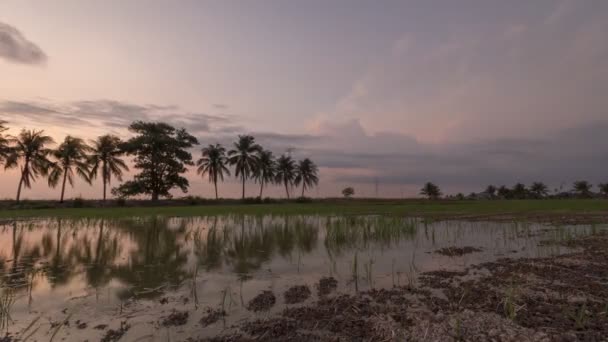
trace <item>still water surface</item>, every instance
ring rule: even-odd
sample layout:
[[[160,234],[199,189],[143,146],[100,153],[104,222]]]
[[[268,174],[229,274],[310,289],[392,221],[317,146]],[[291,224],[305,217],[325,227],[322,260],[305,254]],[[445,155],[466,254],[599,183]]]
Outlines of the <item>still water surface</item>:
[[[121,340],[163,341],[213,335],[254,314],[246,310],[247,302],[265,289],[276,293],[277,303],[271,312],[256,315],[262,317],[278,312],[285,307],[282,294],[293,285],[309,285],[315,294],[314,285],[322,277],[333,276],[339,281],[339,291],[344,292],[397,285],[415,284],[419,273],[441,269],[460,270],[470,265],[505,257],[543,257],[568,252],[566,248],[553,245],[538,246],[540,241],[568,239],[593,232],[605,226],[553,227],[535,224],[476,222],[452,222],[426,223],[415,219],[379,216],[218,216],[191,218],[152,217],[120,219],[72,219],[58,218],[1,222],[0,228],[0,339],[6,332],[16,337],[25,330],[31,341],[48,341],[54,333],[56,341],[99,341],[109,328],[115,329],[125,321],[132,327]],[[220,307],[228,312],[226,319],[204,328],[197,323],[207,309]],[[165,327],[160,323],[174,310],[189,311],[188,324],[176,327]],[[438,249],[453,246],[478,248],[482,251],[460,256],[446,256],[435,253]],[[67,319],[71,323],[60,327],[56,323]],[[94,329],[99,325],[108,325],[107,329]],[[314,294],[307,302],[316,300]]]

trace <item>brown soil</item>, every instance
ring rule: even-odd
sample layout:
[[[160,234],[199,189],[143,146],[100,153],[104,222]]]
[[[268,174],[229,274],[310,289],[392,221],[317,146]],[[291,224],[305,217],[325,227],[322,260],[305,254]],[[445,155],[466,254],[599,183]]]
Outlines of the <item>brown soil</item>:
[[[216,322],[220,319],[226,316],[226,312],[224,310],[216,309],[212,309],[208,308],[205,315],[201,318],[200,323],[203,327],[206,327]]]
[[[305,285],[300,285],[298,286],[294,286],[289,289],[284,293],[285,303],[288,304],[293,304],[300,303],[306,300],[311,296],[311,292],[309,287]]]
[[[471,246],[459,247],[452,246],[450,247],[446,247],[435,251],[436,254],[440,254],[446,256],[463,256],[463,255],[472,253],[477,252],[481,252],[482,250],[478,248],[472,247]]]
[[[276,302],[276,297],[272,291],[264,291],[258,295],[251,300],[248,304],[247,309],[251,311],[257,312],[262,311],[268,311]]]
[[[337,287],[338,282],[335,278],[331,277],[324,277],[322,278],[321,278],[317,287],[319,296],[324,296],[329,294],[334,291]]]
[[[178,326],[185,325],[188,321],[189,316],[189,312],[187,311],[173,311],[172,313],[163,320],[162,325],[166,327],[173,326]]]

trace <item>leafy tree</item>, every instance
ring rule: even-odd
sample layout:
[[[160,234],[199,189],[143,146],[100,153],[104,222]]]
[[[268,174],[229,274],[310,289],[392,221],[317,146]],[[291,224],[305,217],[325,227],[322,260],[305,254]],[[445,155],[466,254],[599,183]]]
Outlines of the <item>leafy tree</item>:
[[[528,195],[528,190],[524,184],[522,183],[516,183],[511,191],[511,193],[512,197],[518,199],[525,199]]]
[[[61,143],[57,149],[50,153],[56,160],[50,169],[48,180],[48,184],[53,188],[57,186],[62,177],[62,182],[60,203],[63,203],[65,191],[66,181],[73,187],[74,185],[74,169],[77,175],[84,179],[87,183],[91,184],[87,152],[92,150],[82,139],[70,136],[66,136],[63,143]]]
[[[191,154],[187,149],[198,144],[198,140],[183,129],[177,129],[165,123],[136,121],[129,126],[129,130],[137,135],[123,144],[122,149],[129,155],[134,155],[134,167],[142,171],[136,175],[132,181],[128,181],[117,188],[113,189],[113,193],[121,197],[131,196],[143,194],[149,194],[154,202],[161,196],[171,198],[170,190],[176,187],[186,194],[190,182],[181,175],[187,171],[186,165],[194,165]]]
[[[258,153],[262,150],[261,146],[255,143],[255,137],[248,135],[239,135],[239,140],[234,143],[234,148],[228,152],[228,160],[230,164],[235,166],[235,176],[241,178],[242,182],[242,198],[245,198],[245,181],[252,176],[258,163]]]
[[[100,168],[103,185],[103,200],[106,201],[106,186],[110,184],[112,176],[116,177],[121,182],[123,170],[127,171],[128,167],[120,157],[125,153],[121,148],[122,141],[117,136],[109,135],[104,135],[99,137],[94,141],[92,141],[92,153],[89,157],[88,162],[90,166],[90,173],[89,177],[91,180],[96,178]]]
[[[578,181],[574,182],[573,187],[573,191],[580,197],[586,198],[591,197],[591,190],[592,186],[589,182],[582,180],[584,181]]]
[[[485,191],[485,192],[490,198],[494,198],[496,195],[497,189],[496,187],[492,185],[488,185]]]
[[[497,195],[501,198],[505,199],[509,199],[512,198],[512,191],[504,185],[501,185],[497,190]]]
[[[350,187],[347,187],[342,190],[343,197],[344,196],[346,198],[351,198],[355,193],[355,192],[354,188]]]
[[[302,197],[304,197],[304,193],[305,189],[310,188],[318,184],[318,169],[316,165],[308,157],[303,160],[299,161],[296,168],[296,174],[294,180],[296,186],[302,183]]]
[[[22,130],[17,137],[10,137],[8,141],[14,145],[6,160],[5,168],[12,168],[21,165],[21,175],[17,192],[16,201],[19,203],[22,187],[31,188],[31,184],[39,175],[46,176],[53,163],[47,158],[52,151],[46,147],[54,142],[50,136],[44,135],[44,131]]]
[[[530,193],[536,198],[542,198],[547,196],[549,192],[548,188],[544,183],[540,182],[534,182],[530,188]]]
[[[420,194],[425,196],[429,198],[430,199],[436,199],[440,197],[441,196],[441,192],[438,186],[430,182],[427,182],[423,187],[420,192]]]
[[[1,120],[0,121],[0,164],[8,157],[10,150],[10,142],[8,138],[3,133],[9,129],[4,125],[8,122]]]
[[[218,179],[222,181],[224,180],[224,173],[230,176],[230,171],[226,166],[228,162],[225,148],[219,144],[211,144],[202,149],[202,158],[197,161],[197,173],[203,176],[208,175],[209,181],[214,184],[216,201],[218,198],[218,194],[217,185]]]
[[[258,162],[254,171],[254,177],[260,184],[260,192],[259,197],[262,198],[262,196],[264,185],[270,183],[274,181],[276,177],[276,162],[272,152],[268,150],[261,150],[258,157]]]
[[[606,197],[608,196],[608,183],[602,183],[598,185],[600,193]]]
[[[294,160],[289,156],[283,155],[277,159],[276,182],[280,184],[284,184],[286,192],[287,198],[290,199],[289,190],[289,186],[292,185],[296,175],[296,169]]]

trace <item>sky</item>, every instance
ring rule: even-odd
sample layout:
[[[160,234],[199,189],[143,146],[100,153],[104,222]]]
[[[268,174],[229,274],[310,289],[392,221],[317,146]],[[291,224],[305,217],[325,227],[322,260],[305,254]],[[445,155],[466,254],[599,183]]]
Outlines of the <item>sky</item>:
[[[204,145],[219,142],[229,146],[239,134],[253,134],[259,142],[279,155],[290,151],[295,158],[311,157],[320,167],[320,186],[308,194],[312,196],[339,196],[341,188],[353,185],[357,196],[415,197],[424,182],[433,181],[447,193],[482,191],[485,186],[543,181],[553,189],[568,189],[573,181],[608,182],[608,38],[608,0],[465,0],[455,1],[423,0],[399,1],[333,0],[186,1],[122,0],[97,1],[61,0],[54,1],[0,0],[0,119],[8,121],[11,135],[22,129],[43,129],[60,142],[67,133],[89,139],[109,132],[128,139],[127,125],[134,120],[165,121],[188,130]],[[0,198],[13,197],[16,191],[17,170],[0,172]],[[42,178],[23,194],[27,198],[55,198],[60,189],[49,189]],[[67,196],[99,197],[101,185],[77,182],[75,189],[67,189]],[[210,197],[213,191],[209,183],[190,171],[191,194]],[[235,179],[219,186],[222,197],[236,197],[241,193]],[[251,182],[247,194],[255,196],[259,188]],[[271,188],[269,195],[283,196],[281,187]],[[192,154],[201,157],[198,148]]]

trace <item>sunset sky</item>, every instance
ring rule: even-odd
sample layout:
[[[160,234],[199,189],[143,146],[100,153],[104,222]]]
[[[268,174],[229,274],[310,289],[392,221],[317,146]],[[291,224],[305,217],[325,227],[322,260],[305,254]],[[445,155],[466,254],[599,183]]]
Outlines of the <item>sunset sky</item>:
[[[160,1],[0,0],[0,119],[8,121],[11,135],[23,128],[43,129],[60,141],[67,133],[88,139],[109,132],[128,138],[127,125],[135,119],[162,120],[190,130],[204,145],[217,142],[230,144],[238,134],[250,133],[278,155],[292,148],[294,158],[311,157],[320,167],[321,185],[311,196],[338,196],[345,185],[352,185],[359,196],[374,196],[376,179],[384,197],[414,196],[425,181],[435,181],[446,193],[481,191],[488,184],[543,181],[553,188],[569,188],[572,180],[585,179],[595,184],[608,181],[608,0],[460,0],[376,1],[360,0]],[[16,170],[0,173],[0,198],[15,197],[17,179]],[[32,189],[24,190],[24,198],[56,198],[60,189],[48,189],[45,180],[39,180]],[[213,188],[193,172],[189,174],[192,195],[211,196]],[[92,187],[79,182],[66,196],[100,197],[100,183]],[[239,196],[239,186],[233,179],[219,188],[222,197]],[[251,183],[248,194],[254,196],[259,188]],[[279,187],[273,194],[284,195]]]

